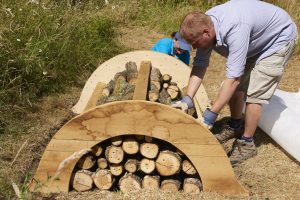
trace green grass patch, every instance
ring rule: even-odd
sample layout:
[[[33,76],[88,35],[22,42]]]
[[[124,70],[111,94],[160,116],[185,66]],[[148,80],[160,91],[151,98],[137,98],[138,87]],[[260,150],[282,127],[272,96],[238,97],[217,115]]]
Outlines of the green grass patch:
[[[19,111],[26,111],[36,100],[45,95],[52,93],[63,92],[66,86],[83,86],[82,76],[89,74],[102,62],[120,53],[126,51],[117,42],[115,38],[117,34],[116,29],[117,23],[113,17],[101,12],[103,5],[87,3],[85,4],[80,3],[71,5],[67,4],[66,1],[54,1],[46,4],[41,1],[35,1],[38,3],[31,3],[27,1],[2,1],[2,8],[0,14],[2,21],[0,28],[0,99],[0,112],[2,117],[0,117],[0,133],[7,131],[7,126],[9,123],[5,115],[20,116]],[[7,112],[19,113],[16,115]]]

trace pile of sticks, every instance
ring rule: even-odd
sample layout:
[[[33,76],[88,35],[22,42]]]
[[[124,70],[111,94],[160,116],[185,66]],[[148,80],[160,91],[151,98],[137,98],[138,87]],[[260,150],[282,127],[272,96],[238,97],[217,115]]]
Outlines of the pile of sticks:
[[[147,136],[139,135],[122,135],[107,140],[98,144],[92,148],[92,152],[85,155],[78,161],[73,173],[72,184],[73,189],[77,191],[88,191],[93,189],[108,190],[120,190],[125,193],[138,191],[142,189],[151,190],[156,190],[160,189],[166,191],[176,192],[181,190],[188,193],[199,193],[202,189],[202,184],[199,175],[190,160],[179,150],[171,144],[161,140]]]
[[[132,100],[136,82],[138,77],[138,73],[137,66],[135,62],[128,62],[125,66],[125,70],[121,72],[116,73],[114,77],[106,86],[102,91],[102,94],[97,103],[99,105],[115,101]],[[164,104],[170,105],[172,101],[176,100],[181,98],[182,94],[180,89],[175,82],[172,81],[172,76],[168,74],[162,75],[158,68],[152,67],[150,76],[150,80],[147,97],[147,100],[154,102],[158,102]]]

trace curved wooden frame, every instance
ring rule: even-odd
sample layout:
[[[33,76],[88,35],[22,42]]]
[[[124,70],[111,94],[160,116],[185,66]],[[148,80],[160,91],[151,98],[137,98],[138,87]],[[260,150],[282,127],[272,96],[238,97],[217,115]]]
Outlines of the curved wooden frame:
[[[187,86],[191,70],[191,68],[181,61],[171,56],[164,54],[156,52],[150,51],[133,51],[122,54],[120,54],[108,60],[99,66],[93,73],[87,81],[83,89],[79,100],[75,106],[71,109],[74,113],[79,114],[86,110],[94,107],[97,100],[101,91],[105,85],[112,79],[117,72],[122,72],[125,68],[125,64],[130,61],[135,61],[139,69],[141,62],[146,60],[151,61],[152,66],[160,69],[163,74],[167,73],[172,75],[173,79],[178,85],[180,89],[181,89]],[[201,113],[208,107],[210,107],[210,101],[205,90],[203,86],[201,85],[194,98],[196,108],[198,113],[198,116],[201,120]]]
[[[69,162],[62,170],[58,178],[52,179],[57,170],[60,163],[66,158],[74,153],[84,149],[89,148],[102,141],[111,137],[127,134],[138,134],[150,136],[167,141],[185,153],[194,165],[202,179],[204,191],[211,191],[228,194],[234,194],[247,195],[248,193],[236,180],[229,161],[223,148],[212,134],[192,117],[178,110],[162,104],[138,100],[115,102],[98,106],[72,119],[58,131],[48,145],[39,164],[37,171],[31,184],[31,190],[34,191],[39,182],[42,186],[36,191],[47,192],[68,192],[72,172],[78,159]]]

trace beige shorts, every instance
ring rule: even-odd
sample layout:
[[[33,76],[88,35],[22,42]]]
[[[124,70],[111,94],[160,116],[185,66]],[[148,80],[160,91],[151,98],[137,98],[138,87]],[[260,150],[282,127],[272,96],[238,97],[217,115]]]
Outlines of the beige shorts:
[[[295,46],[296,40],[293,40],[284,47],[270,56],[265,58],[261,60],[256,64],[256,60],[252,59],[248,59],[246,65],[244,74],[241,78],[241,82],[236,90],[245,92],[245,102],[251,103],[268,104],[268,103],[275,91],[281,78],[288,60],[291,56]]]

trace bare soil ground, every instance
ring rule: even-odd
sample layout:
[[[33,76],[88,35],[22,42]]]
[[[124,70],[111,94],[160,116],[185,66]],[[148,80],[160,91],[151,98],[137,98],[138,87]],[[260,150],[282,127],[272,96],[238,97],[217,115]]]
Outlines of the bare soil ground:
[[[33,125],[30,133],[21,138],[16,139],[8,136],[5,138],[6,144],[0,147],[0,172],[1,176],[9,176],[10,180],[18,183],[24,181],[24,176],[34,172],[46,146],[54,134],[66,121],[72,117],[69,110],[79,97],[81,88],[71,88],[69,92],[65,94],[44,98],[40,103],[38,107],[39,111],[32,116],[36,121]],[[258,155],[246,161],[233,169],[238,180],[246,189],[250,191],[250,197],[244,198],[243,199],[300,199],[300,166],[298,162],[292,158],[268,136],[258,128],[254,139],[258,149]],[[150,193],[145,191],[133,194],[127,195],[116,192],[91,191],[93,192],[80,193],[72,192],[65,194],[54,194],[48,195],[34,194],[33,199],[102,199],[106,200],[115,199],[163,199],[167,200],[172,199],[242,199],[241,197],[233,197],[223,196],[213,193],[203,193],[200,195],[190,195],[182,193],[168,193],[160,192]],[[133,50],[141,50],[150,49],[153,44],[159,39],[166,36],[146,28],[121,28],[120,43]],[[216,97],[220,84],[225,76],[225,60],[219,56],[214,54],[211,60],[211,65],[205,78],[204,84],[209,96],[212,101]],[[283,77],[279,88],[291,92],[296,92],[300,87],[300,79],[299,56],[294,56],[287,67],[286,73]],[[222,122],[228,118],[229,114],[228,108],[225,108],[222,112],[219,120]],[[25,143],[24,147],[12,166],[11,163],[20,148]],[[231,146],[232,140],[226,144],[227,149]],[[21,185],[22,190],[27,186]]]

